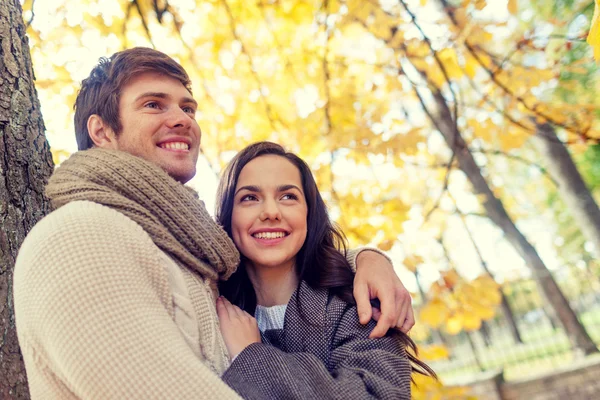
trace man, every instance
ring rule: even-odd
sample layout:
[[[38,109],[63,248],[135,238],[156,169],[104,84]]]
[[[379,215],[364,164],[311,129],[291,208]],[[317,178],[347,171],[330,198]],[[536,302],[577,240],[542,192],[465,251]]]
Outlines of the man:
[[[76,100],[75,127],[79,150],[57,170],[47,185],[47,193],[55,210],[34,227],[21,248],[15,267],[14,292],[17,329],[27,371],[32,398],[49,399],[165,399],[238,399],[238,395],[218,378],[229,365],[229,358],[219,332],[215,308],[217,279],[227,279],[239,263],[239,254],[223,230],[212,220],[195,194],[181,185],[194,177],[201,133],[195,118],[197,103],[192,97],[188,75],[179,64],[164,54],[151,49],[136,48],[117,53],[109,59],[102,59],[84,82]],[[412,325],[412,310],[405,291],[397,279],[390,264],[375,252],[366,251],[359,254],[358,264],[376,264],[358,268],[356,279],[356,293],[364,323],[371,318],[369,296],[378,297],[382,300],[381,335],[398,321],[405,330]]]

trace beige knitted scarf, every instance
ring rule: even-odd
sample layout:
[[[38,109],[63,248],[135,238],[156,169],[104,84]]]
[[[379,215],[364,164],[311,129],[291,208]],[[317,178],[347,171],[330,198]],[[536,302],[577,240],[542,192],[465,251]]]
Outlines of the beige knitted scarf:
[[[181,264],[209,279],[227,279],[236,269],[239,263],[239,254],[235,246],[226,233],[210,216],[195,191],[177,182],[158,166],[125,152],[95,148],[75,153],[54,172],[46,188],[46,193],[55,209],[73,201],[86,200],[107,206],[125,215],[140,225],[150,236],[157,246]]]

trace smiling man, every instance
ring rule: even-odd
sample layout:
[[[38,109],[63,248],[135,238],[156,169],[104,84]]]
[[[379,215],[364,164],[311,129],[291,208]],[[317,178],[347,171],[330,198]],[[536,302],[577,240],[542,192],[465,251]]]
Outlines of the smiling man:
[[[101,60],[83,83],[75,104],[75,129],[79,150],[59,167],[49,181],[47,189],[54,211],[36,225],[24,242],[16,263],[14,278],[14,297],[17,328],[33,399],[237,399],[238,395],[219,379],[230,363],[219,329],[215,308],[216,281],[229,278],[239,264],[239,254],[228,236],[212,219],[193,191],[183,185],[195,175],[201,132],[195,118],[197,104],[192,95],[189,77],[180,65],[164,54],[148,48],[133,48]],[[380,297],[382,304],[381,331],[395,325],[412,326],[412,313],[407,295],[388,261],[374,252],[365,251],[356,259],[359,264],[355,282],[357,299],[366,319],[370,318],[369,296]]]

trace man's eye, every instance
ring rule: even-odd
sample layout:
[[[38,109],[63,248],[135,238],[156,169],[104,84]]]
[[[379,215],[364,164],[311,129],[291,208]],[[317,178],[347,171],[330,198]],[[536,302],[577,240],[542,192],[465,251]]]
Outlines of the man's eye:
[[[196,112],[195,108],[187,106],[186,106],[182,108],[183,111],[187,113],[192,114],[192,115],[196,113]]]
[[[158,103],[153,101],[154,102],[149,102],[145,104],[145,107],[149,108],[153,108],[158,109],[160,107]]]

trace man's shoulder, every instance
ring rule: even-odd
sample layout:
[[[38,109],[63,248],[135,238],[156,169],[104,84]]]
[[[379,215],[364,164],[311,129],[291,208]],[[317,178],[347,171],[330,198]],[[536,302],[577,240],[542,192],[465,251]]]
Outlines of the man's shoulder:
[[[89,245],[110,244],[117,246],[127,243],[129,238],[138,243],[146,241],[150,244],[151,240],[147,233],[135,222],[123,214],[115,210],[97,203],[86,201],[76,201],[68,204],[50,213],[37,223],[26,237],[19,252],[19,259],[29,254],[46,253],[50,251],[67,251],[71,253]]]
[[[96,203],[88,201],[76,201],[70,203],[51,212],[36,224],[27,237],[44,237],[51,236],[56,238],[67,233],[76,234],[98,229],[120,229],[127,228],[132,230],[141,229],[135,222],[123,214],[109,207]]]

